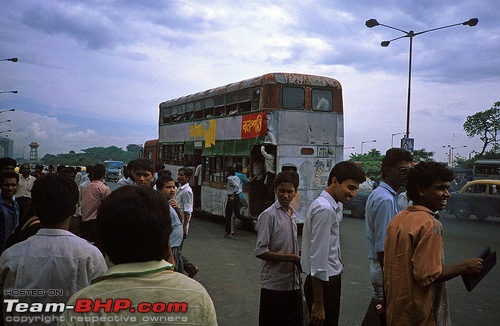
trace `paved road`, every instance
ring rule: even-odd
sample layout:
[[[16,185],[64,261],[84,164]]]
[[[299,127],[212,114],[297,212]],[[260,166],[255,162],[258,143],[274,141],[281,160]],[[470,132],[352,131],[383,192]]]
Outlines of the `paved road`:
[[[256,234],[250,231],[241,231],[232,239],[223,238],[224,230],[220,220],[214,220],[208,217],[194,219],[191,224],[190,236],[186,242],[184,252],[187,257],[200,266],[200,271],[195,278],[206,287],[214,302],[217,312],[219,324],[223,326],[238,325],[258,325],[258,307],[260,290],[259,281],[260,261],[253,256]],[[341,225],[341,237],[342,255],[345,268],[343,279],[340,325],[360,325],[371,296],[371,287],[367,271],[369,263],[365,256],[364,235],[364,220],[345,217]],[[500,271],[497,266],[471,293],[467,292],[460,278],[449,281],[448,285],[453,325],[498,325],[500,319],[498,289],[500,289]],[[446,215],[441,218],[445,229],[445,256],[447,264],[473,256],[482,243],[488,243],[495,249],[500,248],[500,219],[493,219],[482,222],[473,219],[463,222]]]

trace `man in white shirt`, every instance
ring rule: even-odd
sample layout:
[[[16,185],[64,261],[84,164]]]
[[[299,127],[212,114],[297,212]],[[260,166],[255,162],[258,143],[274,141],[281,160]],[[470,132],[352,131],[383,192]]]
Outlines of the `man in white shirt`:
[[[31,216],[26,216],[31,205],[31,191],[33,184],[36,179],[34,176],[30,175],[30,168],[29,164],[23,164],[20,168],[21,176],[20,174],[18,189],[16,193],[15,197],[20,209],[20,215],[21,223]]]
[[[303,271],[308,275],[304,285],[304,289],[311,320],[311,325],[338,325],[340,305],[341,281],[341,275],[343,268],[340,252],[339,225],[342,214],[342,209],[338,203],[347,203],[350,199],[355,197],[360,184],[366,180],[365,176],[360,167],[350,161],[344,161],[335,165],[329,174],[328,185],[318,198],[312,202],[305,217],[302,240],[301,264]]]
[[[187,167],[183,167],[178,170],[178,182],[181,184],[178,188],[177,193],[175,198],[178,204],[180,210],[183,214],[182,218],[183,220],[183,238],[186,239],[188,234],[189,224],[193,210],[193,192],[189,184],[189,181],[192,175],[192,170]],[[193,278],[199,271],[199,267],[193,264],[189,261],[183,256],[182,257],[184,270],[188,273],[189,277]],[[181,249],[182,251],[182,244]]]
[[[32,190],[33,204],[41,223],[42,227],[37,233],[26,240],[16,244],[4,251],[0,259],[0,302],[5,303],[7,299],[14,303],[20,304],[49,303],[65,303],[73,293],[91,284],[92,280],[106,271],[107,267],[103,256],[98,249],[79,237],[68,231],[71,216],[75,213],[78,196],[78,190],[75,182],[66,175],[60,175],[52,173],[41,177],[35,182]],[[5,324],[16,323],[16,318],[23,317],[39,317],[33,323],[40,323],[43,317],[43,324],[54,324],[58,319],[59,314],[52,314],[44,312],[21,313],[15,310],[10,312],[6,311],[8,305],[4,303],[3,308]],[[36,295],[22,295],[22,290],[28,291],[36,289]]]

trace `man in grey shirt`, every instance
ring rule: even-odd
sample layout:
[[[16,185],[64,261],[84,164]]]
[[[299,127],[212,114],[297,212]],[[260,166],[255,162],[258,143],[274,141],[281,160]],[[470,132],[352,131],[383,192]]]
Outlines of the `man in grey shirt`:
[[[274,190],[278,198],[276,202],[259,215],[257,222],[258,233],[255,256],[262,260],[260,309],[259,314],[259,325],[302,325],[302,300],[299,280],[300,274],[300,260],[297,236],[296,214],[290,204],[297,192],[299,181],[298,174],[294,171],[283,171],[274,179]]]

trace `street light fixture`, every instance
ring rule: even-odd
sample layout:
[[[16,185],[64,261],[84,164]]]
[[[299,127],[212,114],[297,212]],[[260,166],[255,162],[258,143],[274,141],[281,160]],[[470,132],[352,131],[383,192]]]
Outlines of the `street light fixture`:
[[[0,110],[0,113],[9,112],[13,112],[16,110],[14,109],[10,109],[8,110]]]
[[[451,166],[453,166],[454,162],[454,149],[461,148],[465,148],[468,146],[464,145],[463,146],[451,147]]]
[[[410,116],[410,106],[411,84],[412,58],[412,49],[413,37],[425,33],[438,30],[461,25],[466,25],[471,27],[476,26],[478,22],[478,18],[473,18],[469,20],[461,23],[452,24],[415,33],[413,30],[407,31],[398,28],[383,24],[380,23],[375,19],[366,20],[365,25],[370,28],[377,26],[382,26],[399,31],[406,34],[388,41],[382,41],[380,46],[385,47],[389,46],[390,42],[406,37],[410,39],[409,52],[408,84],[407,103],[406,129],[405,138],[409,138],[410,130],[409,132]]]
[[[0,122],[1,123],[11,122],[10,118],[9,120],[1,121]]]
[[[11,132],[11,130],[3,130],[5,131],[0,131],[0,133]]]
[[[17,91],[0,91],[0,94],[5,93],[11,93],[16,94],[19,92]]]
[[[18,62],[18,58],[9,58],[5,59],[0,59],[0,61],[5,61]]]
[[[405,132],[401,132],[399,133],[395,133],[391,134],[391,148],[395,147],[393,145],[393,140],[394,136],[399,135],[405,134]]]
[[[461,148],[466,148],[467,146],[465,145],[453,147],[450,145],[444,146],[444,145],[441,147],[446,148],[447,146],[448,150],[448,163],[452,168],[454,161],[454,149]]]
[[[371,140],[369,141],[365,141],[361,142],[361,156],[363,153],[363,147],[364,143],[372,143],[377,141],[375,140]]]

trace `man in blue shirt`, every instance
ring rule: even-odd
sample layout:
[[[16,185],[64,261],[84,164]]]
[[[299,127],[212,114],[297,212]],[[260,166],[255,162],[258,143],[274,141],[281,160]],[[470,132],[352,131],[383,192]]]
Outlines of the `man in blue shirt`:
[[[156,185],[157,191],[164,193],[168,201],[170,214],[172,231],[169,238],[169,242],[174,261],[174,265],[176,272],[184,273],[181,249],[183,238],[183,227],[180,219],[183,215],[179,208],[177,201],[175,200],[176,190],[176,186],[173,179],[169,174],[164,176],[160,176],[156,181]]]
[[[235,176],[239,178],[242,188],[253,180],[253,177],[249,179],[243,172],[243,168],[242,164],[236,162],[235,167]],[[239,213],[241,217],[248,207],[248,203],[246,200],[242,191],[239,196],[240,196],[238,205],[237,210]]]
[[[8,238],[12,233],[18,224],[19,223],[20,211],[18,203],[14,200],[14,196],[17,191],[19,182],[19,174],[12,171],[0,172],[0,187],[1,191],[0,202],[0,253],[2,253],[5,249],[6,242]]]
[[[369,195],[366,205],[365,222],[368,257],[371,261],[370,268],[370,277],[374,290],[373,297],[362,325],[369,325],[373,323],[377,323],[377,319],[374,308],[378,304],[383,304],[384,300],[383,285],[383,271],[384,243],[386,235],[386,228],[391,219],[399,212],[398,203],[398,189],[405,186],[407,174],[410,170],[413,157],[409,151],[399,148],[392,148],[387,151],[385,156],[382,161],[381,172],[382,170],[382,180],[379,186]],[[380,314],[380,323],[385,323],[383,314]],[[380,313],[384,309],[379,309]]]

